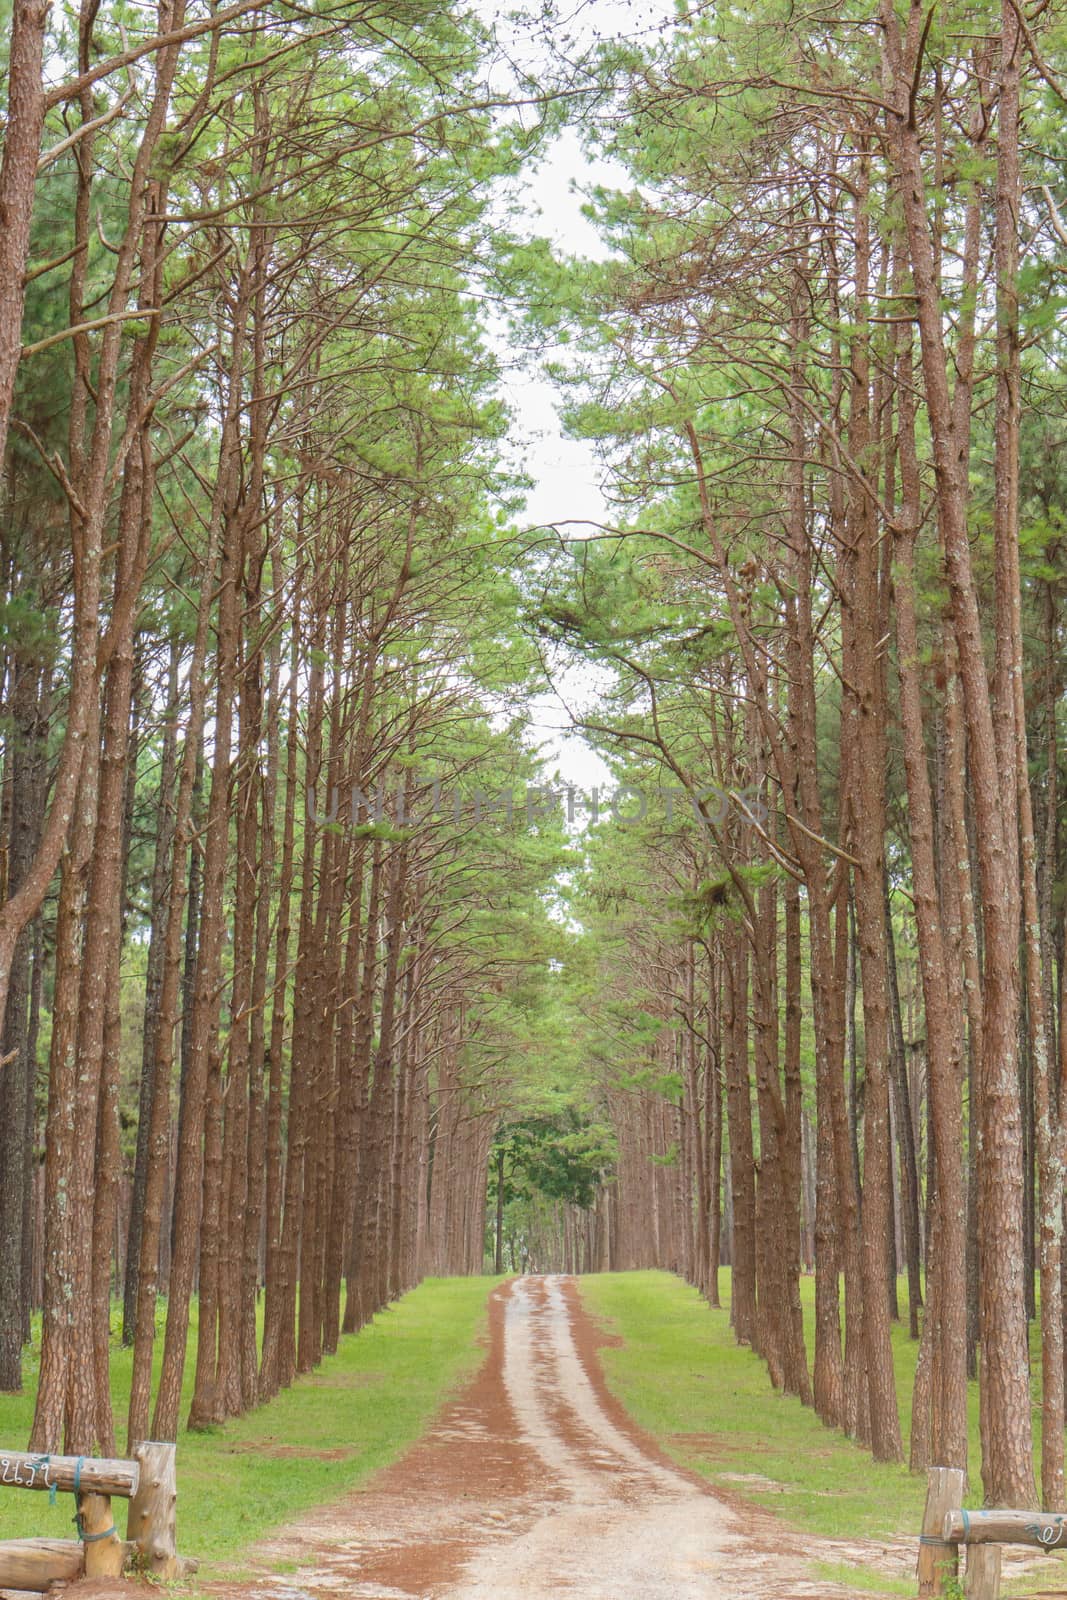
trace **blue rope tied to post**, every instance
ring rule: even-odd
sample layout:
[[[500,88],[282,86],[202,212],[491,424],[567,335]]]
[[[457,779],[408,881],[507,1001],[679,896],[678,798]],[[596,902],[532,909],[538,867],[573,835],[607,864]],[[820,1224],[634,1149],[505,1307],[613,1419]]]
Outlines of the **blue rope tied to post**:
[[[73,1492],[75,1496],[76,1508],[74,1520],[79,1540],[86,1544],[99,1541],[117,1535],[117,1529],[114,1523],[106,1530],[92,1534],[87,1534],[84,1529],[78,1498],[80,1493],[81,1471],[84,1460],[84,1456],[78,1456],[75,1468]]]

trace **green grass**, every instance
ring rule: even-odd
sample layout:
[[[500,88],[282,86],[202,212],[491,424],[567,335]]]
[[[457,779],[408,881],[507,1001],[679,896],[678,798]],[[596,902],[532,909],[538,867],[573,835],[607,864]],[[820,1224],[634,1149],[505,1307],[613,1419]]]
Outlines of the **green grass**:
[[[667,1272],[638,1272],[582,1278],[580,1291],[590,1311],[625,1343],[600,1352],[609,1384],[633,1415],[682,1465],[781,1516],[803,1531],[844,1539],[917,1538],[925,1483],[903,1468],[875,1464],[866,1451],[820,1424],[809,1409],[772,1391],[760,1358],[734,1344],[726,1310],[711,1311],[696,1292]],[[497,1278],[429,1279],[342,1346],[338,1354],[267,1406],[209,1433],[179,1435],[179,1549],[203,1560],[207,1579],[238,1566],[248,1547],[278,1524],[337,1497],[397,1457],[424,1430],[447,1396],[480,1363],[487,1295]],[[44,1494],[0,1494],[0,1538],[71,1535],[72,1497],[61,1495],[53,1508]],[[29,1434],[38,1355],[36,1344],[26,1353],[26,1388],[22,1395],[0,1395],[0,1442],[22,1449]],[[819,1566],[816,1576],[861,1590],[910,1593],[912,1588],[845,1563]],[[894,1355],[905,1445],[916,1347],[901,1328],[894,1328]],[[121,1443],[130,1381],[130,1354],[115,1344],[112,1353],[113,1396]],[[971,1385],[972,1501],[979,1499],[976,1386]],[[802,1281],[810,1356],[813,1333],[813,1283]],[[280,1447],[345,1453],[338,1459],[276,1454]],[[191,1394],[196,1327],[194,1307],[183,1414]],[[1047,1570],[1012,1585],[1015,1593],[1050,1578]],[[731,1278],[727,1269],[720,1274],[720,1293],[727,1307]]]
[[[734,1342],[727,1311],[710,1309],[696,1291],[667,1273],[650,1271],[595,1276],[581,1279],[582,1297],[593,1313],[624,1340],[624,1346],[601,1351],[607,1381],[632,1414],[683,1465],[784,1517],[804,1531],[835,1537],[918,1536],[926,1484],[902,1467],[877,1464],[860,1446],[823,1427],[810,1408],[771,1389],[763,1361]],[[896,1348],[899,1386],[910,1399],[909,1361],[914,1363],[905,1338]],[[721,1273],[720,1294],[728,1306],[729,1272]],[[751,1476],[772,1480],[774,1489],[743,1481]],[[806,1313],[811,1311],[812,1284],[805,1280]]]
[[[341,1495],[396,1458],[423,1431],[450,1391],[480,1364],[488,1294],[497,1278],[429,1279],[379,1316],[357,1336],[343,1338],[339,1352],[268,1405],[208,1433],[181,1433],[177,1444],[179,1550],[211,1565],[217,1576],[219,1563],[233,1563],[249,1545],[279,1523]],[[53,1508],[44,1493],[0,1495],[0,1537],[71,1537],[72,1499],[62,1494]],[[32,1417],[37,1350],[28,1352],[24,1393],[0,1396],[0,1441],[24,1449]],[[112,1353],[112,1384],[121,1453],[132,1357],[116,1345]],[[351,1452],[333,1460],[272,1454],[278,1446]],[[193,1375],[194,1326],[187,1365],[183,1415],[187,1409]]]
[[[680,1464],[780,1516],[804,1532],[842,1539],[918,1539],[926,1481],[906,1468],[875,1463],[867,1451],[820,1423],[809,1408],[772,1390],[763,1361],[735,1344],[729,1324],[730,1272],[722,1268],[719,1281],[723,1310],[711,1310],[697,1292],[671,1274],[651,1271],[592,1276],[580,1280],[583,1301],[608,1331],[622,1337],[622,1347],[602,1349],[601,1358],[609,1385],[633,1416]],[[893,1352],[905,1454],[909,1443],[911,1395],[917,1349],[903,1325],[893,1327]],[[837,1579],[857,1590],[914,1593],[914,1587],[844,1564]],[[971,1505],[981,1501],[977,1384],[969,1384]],[[1012,1581],[1012,1594],[1057,1584],[1065,1571],[1059,1561]],[[1035,1463],[1040,1451],[1039,1334],[1036,1322],[1031,1329],[1031,1367],[1034,1377]],[[807,1277],[801,1283],[809,1361],[814,1343],[814,1283]],[[744,1481],[746,1477],[770,1480],[775,1488]],[[816,1575],[831,1580],[836,1569],[820,1569]],[[901,1305],[906,1306],[906,1286],[901,1285]]]
[[[914,1595],[915,1583],[909,1580],[895,1579],[872,1569],[845,1562],[811,1561],[810,1566],[812,1576],[835,1585],[845,1586],[863,1593]]]

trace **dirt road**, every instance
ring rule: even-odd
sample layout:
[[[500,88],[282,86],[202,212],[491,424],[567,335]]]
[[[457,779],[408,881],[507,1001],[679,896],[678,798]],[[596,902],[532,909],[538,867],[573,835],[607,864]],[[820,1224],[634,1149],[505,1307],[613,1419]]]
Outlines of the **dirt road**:
[[[527,1600],[706,1600],[840,1600],[852,1592],[817,1578],[809,1564],[812,1554],[838,1561],[846,1551],[792,1535],[764,1514],[733,1508],[671,1462],[633,1425],[605,1389],[595,1353],[600,1340],[569,1279],[548,1277],[520,1279],[495,1292],[491,1302],[490,1347],[482,1371],[417,1446],[364,1489],[279,1534],[257,1550],[257,1564],[266,1570],[248,1591],[265,1600]],[[901,1551],[872,1553],[883,1570],[901,1572]]]

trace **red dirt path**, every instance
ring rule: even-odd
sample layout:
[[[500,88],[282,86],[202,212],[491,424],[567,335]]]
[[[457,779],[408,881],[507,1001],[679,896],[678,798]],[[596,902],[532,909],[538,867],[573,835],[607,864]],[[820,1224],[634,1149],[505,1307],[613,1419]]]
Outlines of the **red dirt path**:
[[[852,1592],[814,1577],[810,1560],[861,1560],[897,1577],[913,1562],[913,1548],[849,1547],[799,1536],[734,1495],[713,1493],[699,1476],[679,1468],[640,1430],[606,1387],[597,1352],[609,1341],[584,1310],[574,1280],[527,1278],[500,1287],[490,1298],[488,1348],[484,1366],[411,1450],[362,1489],[280,1531],[254,1551],[255,1576],[244,1586],[211,1586],[215,1600],[252,1596],[262,1600],[443,1600],[558,1600],[571,1594],[587,1600],[678,1600],[714,1595],[717,1600],[846,1600]]]
[[[891,1577],[911,1577],[915,1544],[848,1544],[801,1535],[733,1493],[713,1492],[700,1477],[677,1466],[639,1429],[606,1386],[597,1351],[610,1341],[585,1311],[574,1279],[524,1277],[503,1285],[490,1296],[486,1358],[480,1370],[404,1457],[357,1490],[281,1529],[250,1552],[251,1576],[242,1584],[203,1583],[193,1592],[219,1600],[526,1600],[757,1600],[854,1600],[857,1591],[816,1578],[811,1563],[850,1561]],[[69,1585],[67,1600],[144,1600],[144,1587],[125,1583]]]

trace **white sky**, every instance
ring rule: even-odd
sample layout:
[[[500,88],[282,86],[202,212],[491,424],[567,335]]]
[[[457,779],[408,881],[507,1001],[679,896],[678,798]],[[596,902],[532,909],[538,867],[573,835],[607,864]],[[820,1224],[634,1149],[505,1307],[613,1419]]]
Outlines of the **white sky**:
[[[581,522],[610,522],[612,518],[601,490],[598,464],[589,442],[565,438],[559,418],[559,395],[534,358],[516,365],[514,349],[508,350],[509,374],[501,388],[512,412],[511,446],[533,483],[526,500],[526,521],[533,525],[550,524],[579,535]],[[569,126],[551,145],[529,180],[523,197],[525,230],[529,237],[546,237],[563,253],[601,259],[608,253],[594,226],[582,215],[583,191],[593,186],[620,187],[628,181],[624,167],[616,163],[586,156],[577,129]],[[590,709],[597,697],[597,672],[582,668],[562,672],[557,679],[558,692],[538,696],[531,706],[533,740],[564,781],[583,791],[611,786],[610,772],[601,758],[580,735],[570,732],[570,710]],[[652,37],[672,21],[676,10],[670,0],[579,0],[566,19],[566,33],[579,50],[599,37]]]
[[[525,523],[554,525],[564,532],[580,533],[580,523],[608,521],[608,511],[600,485],[599,469],[591,443],[565,437],[559,417],[559,391],[542,373],[539,362],[532,359],[510,373],[501,387],[512,413],[511,442],[515,454],[533,483],[526,499]],[[591,162],[583,155],[577,131],[569,128],[553,144],[529,185],[527,223],[529,234],[545,236],[566,253],[601,258],[606,251],[593,225],[581,213],[583,198],[576,185],[622,183],[623,170],[603,161]],[[596,698],[596,673],[573,668],[559,673],[559,694],[550,692],[537,697],[531,706],[533,740],[541,747],[542,756],[565,780],[583,791],[609,784],[611,775],[601,757],[580,734],[570,733],[570,710],[586,709]]]

